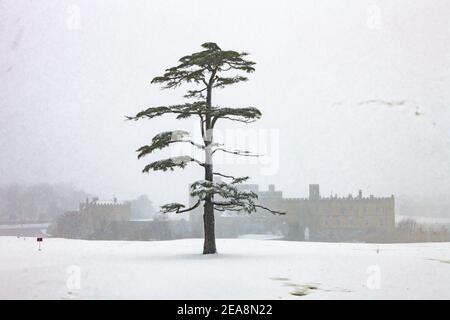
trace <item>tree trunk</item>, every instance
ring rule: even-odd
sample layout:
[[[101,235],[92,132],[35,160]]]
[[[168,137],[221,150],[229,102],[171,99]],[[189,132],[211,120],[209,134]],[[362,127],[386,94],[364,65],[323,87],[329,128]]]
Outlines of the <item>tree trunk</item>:
[[[214,208],[211,200],[206,200],[204,206],[204,213],[203,217],[204,223],[204,241],[203,254],[212,254],[216,253],[215,234]]]
[[[203,217],[204,223],[204,241],[203,254],[212,254],[216,253],[215,234],[214,208],[212,197],[211,195],[206,197],[204,205],[204,213]],[[212,164],[206,163],[205,170],[205,180],[209,181],[213,181],[213,177]]]
[[[208,195],[205,200],[204,205],[204,213],[203,217],[204,221],[204,243],[203,254],[212,254],[216,253],[215,234],[214,207],[212,195]],[[211,145],[213,141],[213,130],[210,115],[207,113],[205,117],[205,134],[204,138],[205,146],[205,180],[208,181],[213,182],[213,174],[212,151]],[[207,94],[206,99],[207,109],[211,109],[212,103],[212,90],[216,71],[213,71],[211,75],[207,89]]]

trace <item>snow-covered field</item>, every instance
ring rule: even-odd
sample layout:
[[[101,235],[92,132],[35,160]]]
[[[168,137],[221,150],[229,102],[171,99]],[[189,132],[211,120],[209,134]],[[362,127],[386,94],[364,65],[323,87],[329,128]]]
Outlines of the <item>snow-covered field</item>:
[[[218,240],[219,255],[201,256],[202,239],[146,242],[104,241],[93,241],[58,239],[44,239],[42,251],[37,250],[36,238],[0,237],[0,299],[191,299],[450,299],[450,243],[392,244],[355,244],[290,242],[271,240],[231,239]]]

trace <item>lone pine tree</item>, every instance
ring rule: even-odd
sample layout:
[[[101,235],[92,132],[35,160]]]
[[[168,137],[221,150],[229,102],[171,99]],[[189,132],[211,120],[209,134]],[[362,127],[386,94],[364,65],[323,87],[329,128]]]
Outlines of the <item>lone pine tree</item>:
[[[248,151],[228,150],[222,145],[214,142],[214,129],[219,120],[237,121],[243,123],[250,123],[260,118],[262,113],[255,107],[244,107],[234,108],[217,106],[212,103],[213,90],[223,88],[249,79],[242,75],[253,72],[255,63],[246,59],[247,53],[221,49],[217,44],[209,42],[202,45],[203,50],[181,58],[177,66],[167,69],[163,75],[154,78],[151,83],[161,84],[163,89],[173,89],[185,84],[191,84],[196,88],[188,90],[184,97],[193,101],[175,105],[152,107],[142,111],[131,117],[126,117],[130,120],[151,119],[167,114],[174,114],[177,119],[185,119],[198,116],[201,135],[203,142],[197,143],[190,139],[188,132],[181,130],[168,131],[160,133],[153,137],[151,143],[138,149],[138,158],[144,157],[158,149],[163,149],[174,143],[188,143],[204,151],[204,161],[188,156],[179,156],[153,162],[145,166],[142,172],[175,170],[174,168],[185,168],[188,163],[194,163],[204,168],[204,179],[191,183],[190,194],[197,202],[191,207],[187,208],[181,203],[172,203],[161,206],[161,211],[165,213],[173,212],[181,213],[193,210],[203,203],[204,239],[203,254],[209,254],[216,253],[214,217],[214,211],[234,211],[251,213],[260,208],[267,210],[275,214],[284,214],[256,204],[257,196],[254,192],[241,190],[236,186],[250,177],[236,177],[213,171],[213,157],[216,152],[231,153],[240,156],[257,156]],[[219,176],[225,178],[227,182],[215,182],[213,176]],[[240,73],[231,75],[232,71]]]

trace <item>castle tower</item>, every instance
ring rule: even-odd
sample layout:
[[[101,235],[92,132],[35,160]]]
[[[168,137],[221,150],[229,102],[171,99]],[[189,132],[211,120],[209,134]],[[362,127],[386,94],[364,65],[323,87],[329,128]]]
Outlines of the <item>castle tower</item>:
[[[320,198],[320,189],[319,184],[310,184],[309,187],[309,199],[312,200],[319,200]]]

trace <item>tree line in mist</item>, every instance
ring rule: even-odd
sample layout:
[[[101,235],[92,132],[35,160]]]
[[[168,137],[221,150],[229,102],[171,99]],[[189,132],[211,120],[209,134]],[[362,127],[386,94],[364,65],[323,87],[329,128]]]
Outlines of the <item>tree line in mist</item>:
[[[16,184],[2,187],[0,187],[0,222],[12,222],[53,221],[59,216],[68,211],[74,211],[78,210],[80,202],[86,201],[86,198],[93,198],[94,196],[67,183],[51,184],[44,183],[28,186]],[[137,199],[131,200],[131,209],[133,218],[149,218],[153,216],[155,211],[149,198],[145,195],[141,195]]]

